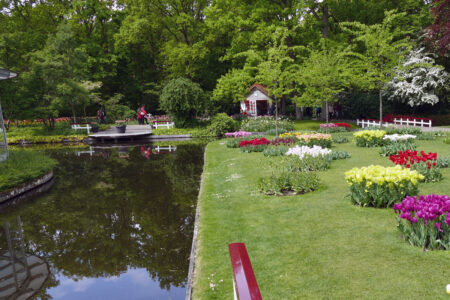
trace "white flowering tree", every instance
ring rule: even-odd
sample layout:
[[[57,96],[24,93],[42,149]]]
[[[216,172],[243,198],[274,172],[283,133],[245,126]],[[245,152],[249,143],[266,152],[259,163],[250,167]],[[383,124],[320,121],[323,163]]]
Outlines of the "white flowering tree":
[[[449,75],[441,66],[435,64],[433,59],[425,53],[424,48],[411,51],[400,68],[397,69],[395,77],[385,85],[385,93],[389,100],[398,100],[411,106],[412,107],[424,104],[429,104],[433,105],[439,102],[439,98],[436,93],[445,89],[449,89],[448,83]]]

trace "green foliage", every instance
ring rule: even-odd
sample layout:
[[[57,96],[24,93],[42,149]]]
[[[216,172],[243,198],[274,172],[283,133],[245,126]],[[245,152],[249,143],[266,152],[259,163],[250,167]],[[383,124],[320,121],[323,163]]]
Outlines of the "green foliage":
[[[284,171],[277,174],[273,174],[267,178],[259,178],[258,183],[258,189],[263,193],[269,195],[283,195],[302,194],[310,192],[316,190],[319,186],[320,182],[319,178],[317,174],[313,172],[288,172]]]
[[[266,135],[273,136],[277,135],[276,134],[276,129],[268,129],[270,130],[266,131]],[[288,132],[290,131],[283,128],[278,128],[278,134],[282,134]]]
[[[345,151],[333,150],[329,156],[329,157],[331,160],[346,159],[351,157],[351,154],[349,152]]]
[[[234,120],[226,114],[224,113],[220,113],[216,115],[211,119],[211,123],[208,127],[207,130],[210,134],[211,135],[218,137],[222,137],[226,132],[232,132],[238,129],[239,126],[237,121]]]
[[[450,248],[450,234],[446,234],[450,229],[446,229],[450,227],[450,226],[445,223],[445,221],[441,222],[441,228],[442,232],[429,220],[427,225],[421,217],[416,223],[412,224],[408,220],[397,217],[399,223],[398,228],[404,237],[411,245],[420,247],[424,249],[434,250],[438,250],[442,249],[449,250]]]
[[[258,145],[254,146],[240,147],[241,152],[247,153],[256,152],[262,152],[269,146],[267,145]]]
[[[450,165],[450,157],[438,157],[436,161],[436,166],[439,168],[448,168]]]
[[[109,123],[112,123],[117,120],[134,119],[138,118],[137,117],[137,112],[128,107],[129,106],[118,104],[115,104],[111,105],[106,105],[105,109],[107,113],[107,119]]]
[[[268,147],[263,151],[263,155],[268,157],[277,156],[283,156],[289,149],[289,147],[285,146],[278,146],[274,147]]]
[[[179,78],[169,81],[163,88],[160,99],[161,108],[171,116],[177,127],[185,127],[194,122],[195,118],[204,112],[205,106],[205,94],[199,84],[195,83],[188,79],[184,78]]]
[[[437,167],[437,163],[436,162],[436,166],[430,165],[432,166],[428,166],[426,162],[418,162],[420,163],[415,163],[411,165],[410,169],[418,172],[422,175],[424,176],[424,182],[435,182],[439,181],[443,179],[443,176],[441,172],[439,167]]]
[[[332,137],[332,142],[335,143],[340,144],[344,143],[348,143],[349,141],[349,139],[345,136],[339,135],[337,135]]]
[[[282,165],[285,165],[287,170],[290,172],[301,172],[320,171],[328,169],[330,166],[331,158],[322,156],[313,157],[309,155],[305,155],[302,160],[298,158],[300,157],[294,155],[282,156]]]
[[[443,140],[443,143],[448,144],[450,144],[450,138],[447,138]]]
[[[401,128],[393,127],[384,127],[383,130],[385,130],[388,135],[394,134],[398,134],[402,135],[403,134],[418,135],[422,134],[422,131],[420,127],[399,127]]]
[[[329,128],[328,129],[328,133],[334,133],[345,132],[348,130],[344,127],[331,127]],[[319,128],[318,131],[320,133],[327,133],[327,128]]]
[[[388,156],[398,154],[399,151],[413,150],[413,151],[417,149],[417,148],[416,144],[412,141],[395,141],[397,142],[392,142],[387,144],[380,149],[380,155],[385,157]]]
[[[240,129],[244,131],[255,132],[266,132],[270,130],[274,130],[275,128],[275,120],[272,118],[260,118],[256,119],[249,119],[245,120],[241,123],[241,127]],[[290,131],[294,130],[294,124],[292,121],[286,120],[278,120],[278,127],[288,131]]]
[[[30,182],[35,179],[49,172],[57,165],[57,161],[48,157],[40,152],[30,151],[21,151],[11,150],[9,159],[2,163],[0,163],[0,192],[4,192],[9,190],[24,183]]]

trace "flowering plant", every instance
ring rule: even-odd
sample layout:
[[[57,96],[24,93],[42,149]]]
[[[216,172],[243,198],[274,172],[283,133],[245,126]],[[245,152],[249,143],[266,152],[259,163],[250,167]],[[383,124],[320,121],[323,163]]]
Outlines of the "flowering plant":
[[[321,156],[325,156],[331,153],[331,150],[325,148],[325,149],[319,146],[308,147],[306,146],[298,146],[298,145],[293,148],[290,148],[286,153],[286,155],[294,155],[298,156],[301,160],[307,155],[314,157]]]
[[[442,179],[442,175],[436,162],[437,158],[437,153],[430,152],[427,154],[423,151],[420,152],[421,155],[417,155],[418,151],[405,150],[407,151],[399,151],[397,155],[391,155],[390,159],[394,164],[399,165],[405,166],[406,168],[410,168],[417,171],[424,176],[424,181],[429,182],[434,181],[438,181]]]
[[[297,134],[296,137],[299,141],[300,143],[308,146],[312,146],[316,145],[320,146],[324,148],[328,148],[331,147],[332,143],[331,135],[329,134],[316,133],[314,134]]]
[[[356,132],[352,135],[355,137],[356,145],[360,147],[373,147],[382,146],[383,144],[383,137],[385,136],[386,132],[383,130],[363,130],[361,131]]]
[[[404,198],[402,202],[394,205],[395,212],[399,214],[398,221],[398,228],[405,238],[413,245],[431,249],[443,249],[450,250],[450,197],[447,195],[422,195],[418,197],[410,196]]]
[[[236,132],[229,132],[225,133],[226,138],[227,137],[231,137],[238,138],[243,137],[250,136],[252,133],[244,131],[238,131]]]
[[[340,127],[344,127],[348,129],[352,128],[351,127],[351,125],[347,123],[335,123],[336,126]]]
[[[350,187],[350,197],[352,202],[362,206],[385,207],[390,207],[393,203],[398,202],[407,195],[413,195],[418,193],[418,182],[425,177],[416,171],[403,168],[401,166],[389,167],[378,166],[370,165],[372,166],[360,168],[354,168],[345,173],[345,178]]]
[[[406,134],[401,135],[397,134],[394,134],[390,135],[385,135],[383,138],[383,140],[388,140],[393,142],[394,141],[403,141],[412,140],[416,138],[416,135]]]
[[[265,138],[255,138],[257,139],[248,140],[244,140],[240,142],[239,146],[242,147],[248,147],[253,146],[251,147],[262,145],[269,145],[271,142]]]
[[[327,128],[332,128],[337,127],[337,125],[333,123],[327,123],[329,124],[325,123],[321,123],[323,124],[320,124],[320,128],[325,128],[329,127]]]
[[[296,142],[296,140],[292,138],[276,138],[272,140],[271,144],[275,146],[284,145],[288,145],[295,144]]]

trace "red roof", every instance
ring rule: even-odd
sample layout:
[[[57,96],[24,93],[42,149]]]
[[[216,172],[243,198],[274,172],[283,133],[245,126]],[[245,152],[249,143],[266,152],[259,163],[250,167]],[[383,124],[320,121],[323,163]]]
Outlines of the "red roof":
[[[259,89],[262,92],[266,95],[268,96],[268,90],[267,92],[266,87],[260,84],[256,83],[255,83],[248,89],[251,91],[255,88]]]

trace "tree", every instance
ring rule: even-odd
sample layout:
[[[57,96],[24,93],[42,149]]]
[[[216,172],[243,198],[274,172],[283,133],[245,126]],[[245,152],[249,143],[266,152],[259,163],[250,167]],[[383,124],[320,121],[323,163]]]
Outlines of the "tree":
[[[351,68],[345,57],[341,56],[337,50],[324,48],[323,50],[312,50],[309,56],[302,65],[298,73],[298,80],[301,85],[303,91],[300,96],[295,97],[295,101],[302,106],[315,106],[325,103],[326,111],[326,121],[328,124],[328,102],[332,102],[336,100],[336,95],[344,90],[348,84],[348,80],[351,72]]]
[[[383,112],[382,90],[386,84],[393,79],[395,75],[396,67],[403,61],[405,53],[408,53],[410,46],[408,34],[411,32],[404,30],[403,17],[407,14],[403,13],[396,14],[393,10],[385,13],[385,18],[381,24],[367,25],[356,22],[347,22],[342,24],[343,28],[354,38],[350,48],[354,51],[349,51],[349,55],[356,59],[352,62],[359,67],[359,72],[355,72],[353,78],[353,83],[362,88],[368,90],[377,90],[379,94],[379,118],[382,123]]]
[[[162,91],[160,101],[161,109],[162,109],[172,116],[177,127],[185,127],[190,123],[194,122],[196,117],[204,112],[205,104],[205,94],[199,84],[195,83],[188,79],[184,78],[178,78],[170,81],[165,85]]]
[[[395,78],[386,84],[386,94],[389,100],[399,100],[404,103],[406,103],[412,107],[427,104],[435,105],[439,100],[439,98],[435,93],[440,89],[449,88],[448,85],[449,74],[444,71],[443,67],[434,64],[434,59],[428,56],[424,52],[424,48],[411,51],[405,60],[402,67],[397,68]]]
[[[435,50],[443,56],[449,53],[450,47],[450,0],[433,0],[432,14],[434,18],[434,23],[427,27],[427,40]]]

